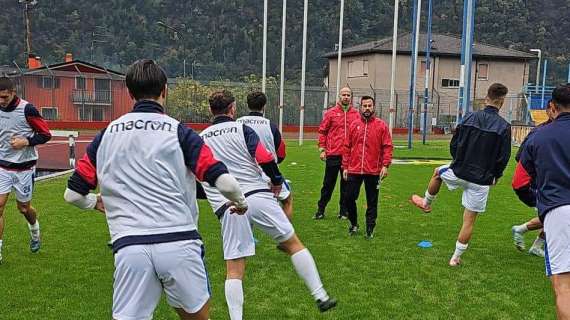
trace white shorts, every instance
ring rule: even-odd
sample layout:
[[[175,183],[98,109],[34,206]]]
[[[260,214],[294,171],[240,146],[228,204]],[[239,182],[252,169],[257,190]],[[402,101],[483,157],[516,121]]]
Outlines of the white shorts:
[[[277,242],[280,243],[290,239],[294,234],[294,230],[292,225],[288,219],[272,193],[268,192],[258,192],[247,197],[248,209],[245,215],[230,214],[229,209],[225,211],[221,219],[224,256],[225,260],[241,258],[255,255],[255,245],[251,225],[256,226]]]
[[[113,318],[120,320],[141,320],[152,319],[153,313],[164,290],[169,305],[175,308],[181,308],[190,313],[196,313],[206,304],[210,297],[210,288],[204,260],[204,250],[202,240],[186,240],[182,241],[144,245],[133,245],[122,248],[115,255],[114,291],[113,296]]]
[[[32,197],[33,189],[35,168],[23,171],[12,171],[0,168],[0,194],[8,194],[14,189],[16,196],[17,201],[22,203],[31,201]]]
[[[546,235],[545,258],[546,274],[549,276],[566,273],[570,272],[570,204],[553,209],[547,213],[544,223],[544,230]]]
[[[450,191],[459,188],[463,189],[462,202],[463,207],[473,212],[482,213],[485,211],[490,187],[469,182],[455,176],[453,171],[448,165],[444,165],[437,168],[437,171],[440,177],[445,183]]]
[[[231,260],[255,255],[255,245],[250,222],[247,213],[244,215],[232,214],[228,208],[222,216],[220,220],[222,226],[221,227],[223,247],[224,260]]]

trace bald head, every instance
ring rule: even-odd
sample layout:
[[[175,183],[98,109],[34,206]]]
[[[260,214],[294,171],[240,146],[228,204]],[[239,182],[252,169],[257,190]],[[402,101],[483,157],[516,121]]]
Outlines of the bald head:
[[[347,106],[350,104],[352,97],[352,93],[351,89],[347,87],[343,87],[340,91],[340,101],[342,105]]]

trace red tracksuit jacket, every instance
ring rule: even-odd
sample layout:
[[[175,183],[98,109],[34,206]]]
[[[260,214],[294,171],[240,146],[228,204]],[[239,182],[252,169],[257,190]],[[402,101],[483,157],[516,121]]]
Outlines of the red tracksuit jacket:
[[[391,164],[393,148],[392,140],[389,129],[384,121],[374,116],[367,120],[364,117],[360,116],[357,121],[353,122],[348,130],[347,137],[345,140],[344,147],[342,167],[350,174],[360,174],[379,175],[383,166],[387,167]]]
[[[350,105],[347,111],[345,113],[339,102],[337,105],[326,112],[318,130],[319,136],[319,148],[323,148],[326,152],[326,156],[341,156],[343,153],[343,142],[346,137],[346,132],[351,123],[361,117],[358,111]]]

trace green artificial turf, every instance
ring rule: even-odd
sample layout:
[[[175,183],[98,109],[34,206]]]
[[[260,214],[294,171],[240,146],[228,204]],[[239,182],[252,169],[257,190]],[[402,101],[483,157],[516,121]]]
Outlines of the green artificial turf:
[[[315,257],[325,287],[339,302],[337,309],[325,314],[319,313],[305,286],[297,277],[288,257],[278,251],[268,237],[256,230],[257,255],[249,260],[244,284],[245,296],[244,319],[553,319],[555,315],[554,302],[549,280],[544,274],[544,263],[542,259],[517,250],[513,247],[510,229],[534,216],[534,212],[519,202],[509,186],[514,167],[512,162],[498,186],[492,188],[486,213],[478,220],[469,249],[463,256],[464,266],[452,269],[446,264],[453,251],[462,216],[461,193],[442,190],[435,203],[433,212],[426,216],[407,203],[412,192],[422,194],[435,165],[407,164],[393,165],[381,189],[378,224],[374,240],[366,240],[362,232],[353,238],[347,234],[347,221],[337,220],[338,196],[337,191],[327,209],[325,220],[317,221],[312,219],[320,191],[324,165],[319,159],[314,142],[307,142],[302,148],[290,141],[286,160],[281,166],[283,172],[292,182],[295,200],[294,226],[299,236]],[[65,178],[37,183],[33,203],[40,214],[43,248],[37,255],[29,253],[27,224],[17,210],[12,196],[5,210],[6,223],[3,252],[4,264],[0,265],[0,319],[110,319],[113,273],[113,256],[107,246],[108,234],[104,216],[95,212],[83,212],[65,203],[62,198],[66,183]],[[228,319],[224,295],[225,264],[222,259],[219,224],[206,203],[201,203],[200,230],[205,242],[207,264],[213,289],[211,319]],[[396,148],[395,157],[449,159],[448,142],[436,141],[424,146],[417,145],[411,150]],[[155,313],[155,319],[178,319],[163,299]],[[364,225],[364,191],[358,203],[360,224]],[[430,240],[434,246],[429,249],[420,249],[416,244],[423,240]],[[529,233],[526,240],[528,247],[536,235]],[[395,145],[405,145],[405,141],[397,141]]]

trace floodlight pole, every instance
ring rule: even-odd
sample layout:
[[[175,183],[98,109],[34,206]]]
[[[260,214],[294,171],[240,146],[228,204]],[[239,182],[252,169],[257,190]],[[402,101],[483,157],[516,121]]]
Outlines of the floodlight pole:
[[[281,54],[280,77],[280,83],[279,106],[279,131],[283,133],[283,119],[284,97],[284,88],[285,66],[285,54],[286,32],[286,16],[287,0],[283,0],[282,19],[282,29]]]
[[[344,9],[344,0],[341,0],[340,7],[340,11],[339,32],[338,46],[337,63],[337,67],[336,96],[334,97],[339,97],[340,88],[341,70],[342,49],[343,31]]]
[[[266,89],[266,75],[267,53],[267,27],[268,5],[268,0],[264,0],[263,25],[263,53],[262,74],[262,92],[265,93]]]
[[[389,129],[391,135],[393,130],[394,124],[394,118],[396,109],[395,102],[395,86],[397,49],[398,26],[399,10],[399,0],[395,0],[394,7],[394,17],[392,49],[392,54],[391,77],[390,99],[389,114]]]
[[[412,48],[412,52],[410,70],[410,78],[408,118],[408,149],[412,149],[413,127],[413,114],[415,109],[416,103],[416,77],[417,67],[418,51],[419,31],[421,15],[421,0],[414,0],[413,9],[413,23],[412,42],[411,44]]]
[[[304,109],[305,107],[305,84],[306,62],[307,40],[307,31],[308,9],[308,0],[304,0],[303,36],[302,53],[301,89],[300,113],[299,126],[299,145],[303,144]]]
[[[424,95],[423,130],[422,138],[422,142],[425,146],[426,143],[427,129],[427,118],[429,98],[429,84],[431,65],[431,53],[432,31],[432,0],[428,0],[428,19],[426,47],[426,68],[425,72]]]
[[[457,119],[456,123],[458,124],[462,123],[463,115],[469,112],[470,103],[471,85],[473,36],[474,32],[474,20],[476,4],[476,0],[464,0],[463,24],[461,54],[460,84],[457,114]]]

